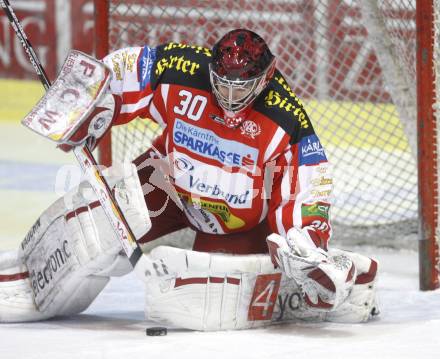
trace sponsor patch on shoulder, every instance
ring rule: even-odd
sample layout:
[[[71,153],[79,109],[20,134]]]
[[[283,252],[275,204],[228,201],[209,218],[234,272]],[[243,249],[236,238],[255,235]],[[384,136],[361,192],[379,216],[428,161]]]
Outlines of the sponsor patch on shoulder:
[[[144,90],[150,81],[150,77],[153,64],[156,58],[156,49],[151,49],[147,46],[145,46],[142,51],[139,63],[139,76],[140,90]]]
[[[307,136],[301,139],[299,145],[299,165],[311,165],[318,164],[327,160],[324,150],[317,136],[315,134]]]

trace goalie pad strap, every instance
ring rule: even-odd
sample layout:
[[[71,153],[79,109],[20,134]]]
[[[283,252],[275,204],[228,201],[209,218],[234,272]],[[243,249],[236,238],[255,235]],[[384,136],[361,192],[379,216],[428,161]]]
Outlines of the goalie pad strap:
[[[376,277],[378,267],[378,263],[374,260],[371,260],[371,262],[370,267],[369,267],[367,272],[361,274],[356,277],[355,284],[364,284],[369,283],[374,281]]]
[[[29,278],[29,272],[24,272],[19,273],[4,275],[0,274],[0,282],[9,282],[16,281],[24,279]]]
[[[92,210],[102,205],[100,203],[99,201],[95,201],[93,202],[92,202],[87,206],[80,207],[75,210],[68,212],[65,216],[66,221],[68,221],[74,217],[78,216],[80,214],[89,210],[89,208]]]

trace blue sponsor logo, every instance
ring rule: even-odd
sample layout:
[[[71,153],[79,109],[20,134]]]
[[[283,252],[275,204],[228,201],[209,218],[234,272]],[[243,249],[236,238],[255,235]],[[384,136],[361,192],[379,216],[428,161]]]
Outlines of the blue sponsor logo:
[[[194,167],[191,162],[186,159],[182,157],[181,158],[177,158],[175,161],[176,168],[183,172],[193,171]]]
[[[199,193],[205,196],[212,198],[216,198],[223,199],[229,204],[233,206],[246,204],[250,199],[250,190],[247,190],[240,194],[232,193],[225,191],[217,184],[211,185],[204,182],[201,178],[196,178],[192,175],[189,175],[189,184],[191,189],[195,189]]]
[[[154,48],[152,49],[147,46],[146,45],[143,49],[139,63],[140,85],[140,89],[143,90],[147,86],[150,81],[150,77],[153,64],[156,58],[156,49]]]
[[[194,153],[217,161],[226,166],[236,166],[243,167],[251,171],[255,170],[257,160],[259,151],[257,149],[236,141],[228,140],[221,138],[211,131],[191,125],[177,118],[174,125],[173,134],[174,143],[183,147]]]
[[[203,168],[204,164],[200,163],[199,170],[202,169],[202,171],[194,171],[195,167],[189,160],[184,157],[178,157],[174,162],[177,169],[184,173],[180,176],[176,176],[177,179],[176,184],[185,189],[189,189],[194,192],[203,196],[225,200],[229,205],[242,207],[249,204],[252,199],[250,190],[241,188],[239,187],[244,187],[231,179],[234,177],[230,177],[231,181],[221,181],[222,176],[219,169],[216,171],[220,176],[210,176],[208,171],[203,171]]]
[[[327,160],[324,150],[317,136],[315,135],[310,135],[302,138],[299,144],[299,165],[311,165],[318,164],[322,162]]]

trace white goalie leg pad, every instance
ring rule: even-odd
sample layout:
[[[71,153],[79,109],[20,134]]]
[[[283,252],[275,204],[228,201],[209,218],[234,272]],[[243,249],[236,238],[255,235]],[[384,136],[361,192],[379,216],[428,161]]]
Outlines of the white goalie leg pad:
[[[274,268],[269,255],[249,255],[245,256],[205,253],[162,246],[156,248],[148,255],[141,272],[145,274],[146,292],[146,319],[169,325],[203,331],[242,329],[253,328],[287,322],[314,322],[331,321],[355,323],[364,321],[371,317],[365,303],[371,298],[371,303],[375,303],[371,291],[366,293],[364,285],[371,286],[375,276],[375,262],[363,256],[335,249],[329,258],[336,258],[342,254],[349,256],[360,266],[355,284],[344,302],[333,310],[317,310],[305,300],[303,288],[281,271]]]
[[[148,256],[150,262],[143,268],[146,286],[146,318],[164,324],[196,330],[208,331],[255,328],[288,321],[320,321],[324,319],[323,313],[312,311],[304,302],[300,289],[295,282],[273,266],[269,255],[229,255],[205,253],[163,246],[155,248]]]
[[[272,261],[276,266],[280,267],[285,274],[296,282],[301,288],[305,303],[313,310],[320,312],[327,312],[335,309],[345,301],[352,288],[356,274],[356,268],[351,258],[342,251],[336,250],[330,250],[326,252],[318,249],[314,250],[310,248],[302,254],[298,251],[294,250],[285,238],[277,234],[271,234],[267,239]]]
[[[106,285],[110,276],[124,275],[130,271],[131,267],[111,226],[100,205],[96,200],[87,184],[82,184],[79,189],[71,192],[57,201],[42,214],[29,232],[22,244],[19,253],[14,261],[6,260],[6,255],[0,255],[1,267],[8,271],[15,271],[16,266],[23,273],[28,272],[28,278],[21,278],[11,286],[12,280],[0,282],[0,297],[5,299],[0,306],[0,321],[26,321],[42,319],[58,315],[71,315],[85,310]],[[115,188],[116,198],[123,211],[127,212],[127,219],[136,235],[141,235],[151,227],[137,174],[134,168],[125,178],[117,180]],[[20,290],[26,296],[28,303],[33,303],[33,306],[23,307],[23,312],[19,311],[9,316],[7,308],[15,305],[16,298],[21,297]]]
[[[261,255],[243,256],[231,256],[198,252],[170,247],[161,246],[152,250],[148,256],[151,260],[149,268],[145,268],[146,278],[146,315],[148,319],[162,323],[195,330],[218,330],[246,328],[263,325],[263,322],[251,322],[247,320],[249,301],[252,294],[252,285],[258,273],[267,272],[275,272],[268,256]]]
[[[325,320],[333,322],[352,323],[356,323],[365,322],[380,314],[379,305],[376,293],[376,288],[378,265],[377,261],[357,253],[345,251],[341,251],[352,259],[357,269],[357,273],[353,287],[348,297],[337,309],[326,314]]]
[[[0,322],[10,322],[33,321],[45,319],[49,317],[47,314],[40,312],[36,309],[27,268],[22,262],[17,250],[14,251],[0,252]]]

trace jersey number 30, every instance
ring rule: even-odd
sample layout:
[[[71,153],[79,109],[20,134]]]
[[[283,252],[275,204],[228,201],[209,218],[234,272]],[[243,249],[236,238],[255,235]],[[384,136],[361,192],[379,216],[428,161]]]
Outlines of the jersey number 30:
[[[199,95],[194,95],[190,92],[186,90],[180,90],[179,95],[181,100],[178,106],[174,106],[174,112],[179,115],[185,116],[189,119],[194,121],[198,121],[201,117],[206,106],[207,102],[207,98],[203,96]]]

